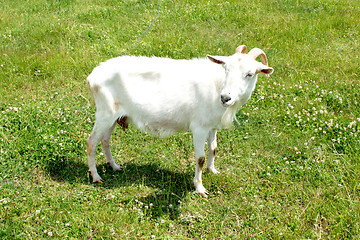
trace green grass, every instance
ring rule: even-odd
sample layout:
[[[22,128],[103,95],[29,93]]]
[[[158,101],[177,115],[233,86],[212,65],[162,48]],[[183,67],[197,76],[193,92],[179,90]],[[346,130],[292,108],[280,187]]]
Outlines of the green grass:
[[[142,39],[138,39],[157,15],[158,1],[129,0],[125,1],[106,0],[22,1],[0,0],[0,239],[7,239],[212,239],[356,239],[360,237],[360,150],[359,62],[360,50],[359,1],[310,0],[305,2],[288,0],[236,1],[162,1],[159,19]],[[113,172],[106,168],[106,161],[99,148],[97,156],[98,170],[106,182],[100,186],[92,184],[87,173],[86,140],[93,128],[95,108],[87,89],[85,78],[99,62],[120,55],[152,55],[176,58],[203,57],[207,54],[218,55],[231,55],[240,44],[261,48],[268,54],[269,64],[275,71],[271,78],[259,77],[258,85],[250,101],[237,115],[240,125],[235,124],[233,129],[219,132],[216,165],[222,174],[214,176],[206,171],[203,177],[204,184],[211,194],[207,199],[194,195],[192,181],[195,165],[191,133],[178,133],[169,139],[159,139],[140,132],[132,127],[125,133],[119,128],[114,134],[112,143],[113,155],[123,167],[122,172]]]

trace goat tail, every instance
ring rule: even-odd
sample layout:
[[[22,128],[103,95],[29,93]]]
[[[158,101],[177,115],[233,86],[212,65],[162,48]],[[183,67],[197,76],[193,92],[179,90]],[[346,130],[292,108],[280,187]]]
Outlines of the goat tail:
[[[120,103],[115,102],[111,90],[105,87],[100,85],[88,78],[87,82],[90,90],[97,109],[99,111],[115,114],[115,113],[120,107]]]
[[[92,90],[91,85],[89,81],[90,80],[87,80],[87,84],[88,88],[86,89],[88,89],[87,93],[88,97],[87,99],[89,99],[88,101],[91,106],[94,106],[95,104],[94,95]]]

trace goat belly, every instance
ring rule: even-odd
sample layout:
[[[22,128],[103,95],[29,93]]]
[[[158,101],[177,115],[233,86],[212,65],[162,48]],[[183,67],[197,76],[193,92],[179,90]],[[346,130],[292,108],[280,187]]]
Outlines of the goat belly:
[[[149,134],[162,137],[167,137],[173,134],[174,132],[179,131],[185,131],[189,129],[188,124],[184,124],[184,122],[178,121],[175,119],[163,118],[165,117],[155,119],[149,118],[141,118],[140,116],[136,116],[135,118],[130,116],[129,119],[138,129]]]

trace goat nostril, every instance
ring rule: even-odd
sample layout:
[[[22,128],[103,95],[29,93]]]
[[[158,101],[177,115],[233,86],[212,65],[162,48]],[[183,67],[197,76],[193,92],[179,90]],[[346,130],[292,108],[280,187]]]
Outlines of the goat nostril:
[[[224,104],[230,101],[231,99],[231,97],[225,95],[221,95],[221,100],[223,104]]]

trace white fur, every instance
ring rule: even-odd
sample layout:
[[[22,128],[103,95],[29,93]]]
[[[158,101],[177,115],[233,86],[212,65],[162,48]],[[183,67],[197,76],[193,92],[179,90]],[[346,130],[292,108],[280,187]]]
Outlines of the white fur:
[[[208,56],[209,59],[175,60],[166,58],[124,56],[108,60],[94,69],[87,79],[90,88],[94,96],[96,107],[96,122],[92,134],[87,140],[89,169],[95,183],[102,181],[96,170],[95,157],[96,146],[101,141],[107,161],[114,170],[120,169],[112,157],[109,145],[111,134],[116,125],[117,119],[124,117],[142,131],[161,136],[167,136],[176,131],[186,131],[190,130],[193,134],[193,141],[195,149],[196,169],[194,181],[196,192],[205,195],[206,191],[202,184],[201,176],[202,172],[202,160],[205,156],[204,145],[207,139],[209,152],[207,165],[208,169],[215,173],[214,160],[216,148],[216,130],[223,128],[229,128],[237,111],[249,99],[257,81],[257,73],[262,72],[271,73],[272,69],[262,64],[246,54],[237,53],[232,56],[226,57],[214,57]],[[226,102],[221,100],[221,95],[232,99]]]

